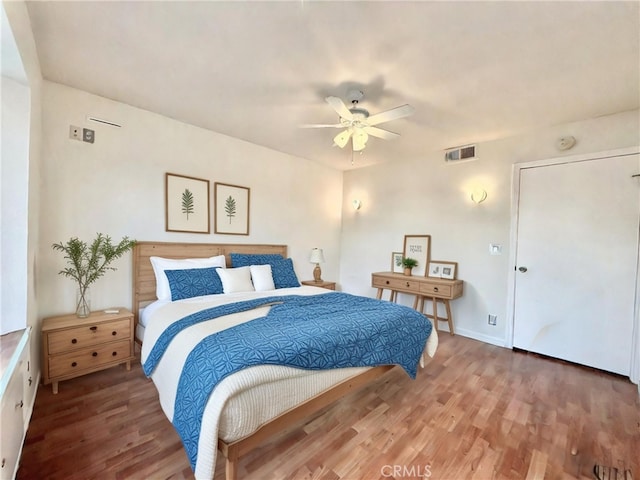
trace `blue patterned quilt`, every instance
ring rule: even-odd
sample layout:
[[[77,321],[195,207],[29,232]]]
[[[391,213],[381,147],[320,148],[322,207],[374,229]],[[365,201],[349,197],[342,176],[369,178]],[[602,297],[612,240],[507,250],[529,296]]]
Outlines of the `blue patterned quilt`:
[[[419,361],[432,328],[431,322],[423,315],[413,309],[393,303],[337,292],[311,296],[274,296],[206,309],[181,319],[170,326],[157,341],[143,366],[145,373],[150,375],[173,337],[183,329],[196,323],[224,315],[253,309],[266,304],[273,304],[267,315],[205,337],[188,355],[180,378],[175,404],[173,423],[181,437],[193,468],[196,464],[201,420],[208,399],[215,386],[228,375],[250,366],[270,364],[316,370],[337,368],[388,365],[398,364],[414,379]]]

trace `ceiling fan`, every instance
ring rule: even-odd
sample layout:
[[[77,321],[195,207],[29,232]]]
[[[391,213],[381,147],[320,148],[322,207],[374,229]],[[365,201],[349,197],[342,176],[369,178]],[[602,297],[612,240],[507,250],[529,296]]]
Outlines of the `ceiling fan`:
[[[303,125],[302,128],[340,128],[345,129],[334,137],[334,144],[343,149],[351,138],[354,151],[360,151],[364,149],[370,135],[379,138],[387,140],[398,138],[399,134],[377,127],[376,125],[408,116],[414,113],[415,109],[407,104],[372,115],[365,109],[358,107],[358,103],[364,96],[363,92],[359,90],[349,91],[347,96],[352,105],[349,109],[340,98],[332,96],[325,97],[325,101],[337,112],[340,117],[339,123],[333,124],[319,124]]]

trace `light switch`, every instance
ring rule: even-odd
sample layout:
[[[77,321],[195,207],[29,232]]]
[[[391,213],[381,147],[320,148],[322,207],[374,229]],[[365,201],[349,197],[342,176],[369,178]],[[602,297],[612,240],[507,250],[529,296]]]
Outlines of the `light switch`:
[[[491,243],[489,247],[489,251],[491,255],[501,255],[502,253],[502,245],[500,244],[495,244]]]

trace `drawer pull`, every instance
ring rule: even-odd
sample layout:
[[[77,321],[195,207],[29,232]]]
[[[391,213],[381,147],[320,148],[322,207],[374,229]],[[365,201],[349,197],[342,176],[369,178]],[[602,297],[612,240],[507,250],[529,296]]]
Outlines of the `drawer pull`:
[[[116,336],[117,335],[117,331],[113,331],[112,334],[112,336]]]
[[[435,287],[433,288],[434,292],[438,292],[438,287]]]
[[[112,351],[112,356],[115,356],[113,357],[117,356],[117,352],[115,350],[113,353]]]
[[[77,339],[75,338],[74,337],[71,341],[72,344],[76,344],[77,343]]]
[[[93,357],[97,357],[98,353],[94,351],[92,354]]]
[[[97,326],[92,326],[88,328],[90,329],[90,330],[94,332],[96,332],[98,328]]]
[[[385,283],[386,285],[390,285],[388,284],[390,283],[388,279]]]
[[[410,283],[408,282],[406,282],[406,287],[410,287]]]
[[[77,365],[77,362],[72,362],[71,366],[74,367],[78,366]]]

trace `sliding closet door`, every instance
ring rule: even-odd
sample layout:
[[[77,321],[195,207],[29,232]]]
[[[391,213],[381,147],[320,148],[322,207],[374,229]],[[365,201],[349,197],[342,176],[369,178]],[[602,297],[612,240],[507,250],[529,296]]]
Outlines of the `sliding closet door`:
[[[638,258],[638,245],[640,210],[640,182],[633,175],[640,173],[640,156],[636,154],[520,169],[514,302],[514,346],[523,349],[626,375],[630,374],[630,366]]]

